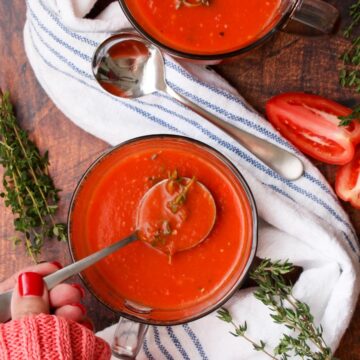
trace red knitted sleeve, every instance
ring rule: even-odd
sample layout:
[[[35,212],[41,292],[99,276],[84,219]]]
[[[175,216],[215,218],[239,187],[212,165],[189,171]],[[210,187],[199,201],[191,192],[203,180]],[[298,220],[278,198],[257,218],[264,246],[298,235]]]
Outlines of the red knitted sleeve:
[[[69,360],[73,359],[90,360],[109,360],[111,356],[111,352],[108,344],[101,339],[95,336],[93,332],[79,324],[57,316],[41,314],[41,315],[27,317],[20,320],[14,320],[0,325],[0,360],[11,360],[15,359],[28,360],[37,360],[41,359],[56,360]]]

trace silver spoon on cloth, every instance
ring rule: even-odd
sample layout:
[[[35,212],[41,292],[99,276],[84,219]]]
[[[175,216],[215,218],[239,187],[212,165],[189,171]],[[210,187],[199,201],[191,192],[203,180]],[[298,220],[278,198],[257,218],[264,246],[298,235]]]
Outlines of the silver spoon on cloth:
[[[166,83],[164,60],[160,50],[139,35],[132,33],[120,33],[112,36],[99,45],[93,57],[92,68],[95,78],[103,89],[115,96],[129,99],[141,97],[159,91],[165,92],[203,117],[216,126],[224,131],[268,166],[286,179],[295,180],[301,177],[304,171],[303,165],[299,158],[287,151],[230,124],[204,109],[175,91]]]
[[[127,237],[120,240],[107,247],[96,252],[57,271],[45,277],[44,281],[49,291],[60,283],[74,275],[79,273],[104,258],[112,254],[118,250],[138,240],[148,243],[159,251],[169,255],[165,244],[153,245],[152,230],[148,228],[154,225],[146,220],[149,216],[149,212],[154,211],[153,203],[159,204],[159,193],[165,202],[170,201],[179,195],[175,193],[168,197],[165,196],[168,180],[166,179],[152,186],[143,196],[138,206],[136,220],[136,230]],[[202,199],[202,206],[198,209],[191,209],[195,212],[203,211],[204,205],[211,212],[207,222],[203,224],[199,232],[190,236],[186,234],[182,234],[180,229],[175,236],[169,238],[171,247],[171,255],[180,252],[188,250],[198,245],[206,239],[214,227],[216,219],[216,206],[215,201],[210,191],[205,185],[198,181],[193,185],[197,187],[197,196]],[[0,324],[10,319],[11,315],[10,307],[13,289],[0,294]],[[161,218],[169,216],[170,221],[174,221],[174,214],[169,210],[167,215],[164,211],[160,214]],[[183,181],[189,183],[191,179],[184,177]],[[166,203],[161,203],[161,209],[164,210]]]

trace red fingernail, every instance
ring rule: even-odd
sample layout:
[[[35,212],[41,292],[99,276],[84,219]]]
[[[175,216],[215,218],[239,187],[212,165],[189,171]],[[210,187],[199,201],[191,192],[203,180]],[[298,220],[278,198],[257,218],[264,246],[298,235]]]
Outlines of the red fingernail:
[[[63,268],[63,266],[57,261],[52,261],[54,262],[49,262],[58,268],[59,270]]]
[[[80,324],[92,331],[94,331],[94,327],[92,323],[91,322],[87,320],[84,320],[80,322]]]
[[[19,292],[21,296],[42,296],[44,291],[44,284],[42,276],[40,274],[32,272],[25,272],[21,274],[20,274],[18,278],[18,282]]]
[[[83,315],[85,315],[87,311],[86,310],[85,306],[83,304],[79,303],[74,303],[70,305],[77,307],[81,310],[81,311]]]
[[[85,294],[85,291],[83,287],[79,284],[71,284],[71,286],[72,286],[78,290],[81,294],[81,298],[84,298]]]

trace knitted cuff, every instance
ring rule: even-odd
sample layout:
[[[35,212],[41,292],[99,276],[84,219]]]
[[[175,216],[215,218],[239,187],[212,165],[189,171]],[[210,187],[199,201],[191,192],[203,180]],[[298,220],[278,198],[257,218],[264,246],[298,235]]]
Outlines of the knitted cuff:
[[[14,320],[4,324],[0,324],[0,360],[12,360],[18,359],[27,360],[52,359],[57,360],[61,359],[66,360],[78,359],[85,360],[109,360],[111,356],[111,352],[108,344],[103,340],[95,336],[93,332],[78,323],[59,317],[52,315],[41,314],[39,315],[26,317],[20,320]]]

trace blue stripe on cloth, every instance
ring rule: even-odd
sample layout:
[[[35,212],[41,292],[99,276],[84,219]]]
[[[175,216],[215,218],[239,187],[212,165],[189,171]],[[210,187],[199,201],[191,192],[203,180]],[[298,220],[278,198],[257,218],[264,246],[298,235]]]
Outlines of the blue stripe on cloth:
[[[229,143],[221,139],[217,136],[201,126],[195,121],[191,120],[193,125],[200,129],[202,132],[222,146],[236,154],[258,169],[264,172],[268,175],[286,184],[292,189],[305,196],[322,206],[340,222],[344,224],[351,232],[356,240],[351,226],[340,217],[334,209],[333,209],[326,203],[313,194],[305,190],[291,182],[284,179],[262,164],[241,151],[240,149]],[[93,80],[93,77],[89,74],[79,69],[50,46],[43,40],[33,23],[31,22],[32,26],[40,39],[47,48],[51,51],[61,60],[76,72],[84,76]],[[143,115],[148,114],[148,118],[153,116],[143,110],[132,106],[126,102],[120,101],[119,103],[126,105],[133,110],[134,107],[138,113]],[[160,119],[162,125],[172,130],[176,129],[175,131],[180,132],[180,131],[165,121]],[[348,237],[347,241],[354,252],[357,252],[352,242]],[[175,87],[178,87],[174,84]]]
[[[220,95],[226,99],[234,102],[240,105],[247,110],[252,113],[257,115],[256,111],[238,96],[236,96],[220,88],[214,86],[210,84],[203,82],[197,78],[193,77],[189,72],[171,60],[171,58],[165,58],[165,63],[167,67],[174,70],[180,74],[185,78],[213,92],[218,95]]]
[[[81,75],[90,80],[94,81],[94,77],[92,75],[85,71],[77,67],[74,63],[70,61],[64,56],[57,51],[47,43],[45,41],[40,34],[34,23],[30,20],[31,25],[39,39],[43,44],[45,46],[50,50],[50,52],[63,62],[75,72]]]
[[[348,235],[345,231],[341,230],[345,238],[348,243],[352,243]],[[360,261],[360,254],[358,254],[358,253],[355,249],[354,251],[358,257],[359,263]],[[357,242],[355,243],[359,246]],[[355,241],[357,241],[356,239]]]
[[[62,30],[68,34],[76,39],[92,46],[97,47],[98,43],[88,38],[83,36],[79,36],[78,33],[72,31],[61,22],[57,14],[51,9],[46,6],[42,0],[38,0],[41,6]],[[240,104],[249,111],[256,113],[246,102],[241,101],[241,99],[221,89],[219,89],[208,84],[199,81],[198,83],[208,88],[218,94],[223,96],[228,99],[234,101],[239,104]],[[181,70],[182,74],[189,75],[192,80],[197,80],[188,73],[183,69],[177,65],[178,71]],[[169,62],[175,68],[176,64]],[[27,0],[27,4],[29,8],[28,0]]]
[[[188,324],[183,324],[182,326],[185,331],[188,335],[194,344],[197,350],[200,355],[202,360],[208,360],[208,358],[205,352],[203,347],[200,342],[198,338],[194,332],[190,327]]]
[[[60,72],[70,78],[74,79],[83,84],[95,90],[104,95],[107,94],[94,86],[91,85],[82,80],[72,76],[72,75],[61,70],[57,68],[45,59],[39,51],[35,44],[33,37],[32,39],[34,47],[38,54],[45,63],[50,67],[59,72]],[[183,326],[186,332],[192,340],[196,348],[201,356],[204,360],[208,359],[199,340],[189,326],[186,324]],[[262,183],[265,185],[282,194],[293,201],[294,201],[291,196],[281,189],[277,188],[275,185]],[[147,345],[147,341],[145,339],[143,346],[144,352],[148,359],[152,360],[155,359],[150,353]],[[122,104],[121,100],[117,101]],[[343,234],[347,237],[346,233]],[[182,115],[178,115],[182,117]],[[116,100],[118,99],[113,99]]]
[[[59,38],[54,34],[47,28],[46,28],[44,24],[41,23],[39,19],[29,6],[28,8],[31,16],[36,22],[42,30],[46,33],[58,43],[82,59],[88,62],[91,62],[92,58],[73,47],[61,39]]]
[[[320,187],[323,191],[329,195],[335,200],[337,201],[337,198],[333,193],[328,187],[329,186],[323,183],[323,182],[316,178],[312,175],[305,171],[303,176],[308,180],[313,183]],[[183,108],[187,108],[186,106],[181,104],[179,101],[168,95],[164,93],[157,93],[156,95],[160,97],[162,97],[168,100],[173,102],[173,103],[182,107]],[[267,131],[266,132],[260,131],[259,132],[263,134],[265,137],[270,138],[274,140],[279,144],[282,143],[273,138],[272,136],[268,136],[268,132],[270,135],[272,134],[269,130],[263,129]],[[248,123],[254,124],[249,120],[243,119]],[[258,128],[262,129],[259,125],[255,125],[255,127],[260,127]],[[290,148],[291,150],[291,146],[287,146]],[[285,140],[286,144],[288,143]]]
[[[83,84],[96,90],[103,95],[107,95],[111,99],[115,101],[125,107],[141,115],[147,119],[160,125],[167,129],[175,132],[179,134],[185,134],[175,127],[171,125],[164,120],[157,117],[149,113],[142,109],[132,105],[129,102],[123,101],[105,93],[105,92],[100,89],[93,86],[84,81],[82,81]],[[37,52],[41,57],[44,62],[49,66],[51,66],[54,70],[59,71],[64,74],[67,73],[57,68],[49,62],[44,58],[39,50],[36,46],[33,37],[31,29],[34,29],[39,38],[43,43],[46,47],[48,47],[50,51],[53,50],[55,55],[57,52],[46,43],[45,43],[36,30],[30,20],[31,25],[30,34],[32,39],[33,45]],[[66,64],[71,68],[75,71],[75,70],[70,64]],[[67,75],[71,78],[74,78],[74,76],[70,74]],[[93,81],[93,77],[89,75],[91,80]]]
[[[98,46],[98,42],[87,38],[87,37],[79,35],[78,33],[72,31],[59,20],[58,14],[55,13],[44,4],[42,0],[38,0],[38,2],[46,13],[50,16],[53,21],[66,33],[71,36],[75,39],[85,43],[91,46],[96,47]],[[30,8],[30,4],[29,4],[28,0],[26,0],[26,1],[28,8]]]
[[[225,98],[237,104],[239,104],[253,114],[260,117],[260,114],[259,114],[248,106],[246,106],[246,102],[242,101],[239,96],[237,97],[224,90],[215,87],[194,77],[194,76],[179,65],[168,59],[165,59],[165,62],[168,67],[174,70],[181,75],[186,79],[190,80],[194,83],[200,85],[213,92],[221,95]],[[242,123],[245,125],[280,144],[285,146],[291,150],[296,153],[301,154],[294,146],[285,139],[280,136],[276,133],[267,128],[262,125],[240,116],[232,113],[230,118],[234,121]]]
[[[147,359],[151,360],[155,360],[155,358],[151,353],[148,346],[147,340],[145,337],[142,348],[144,352],[145,356],[146,354]]]
[[[255,113],[251,108],[238,97],[235,96],[223,90],[210,85],[197,79],[178,65],[168,60],[167,61],[168,64],[186,78],[209,89],[217,94],[221,94],[228,99],[242,105],[250,111]],[[266,137],[273,140],[279,144],[282,144],[292,150],[296,153],[300,154],[297,149],[293,147],[290,143],[281,137],[276,133],[271,131],[260,125],[232,114],[234,116],[234,120],[240,121],[262,134]],[[72,31],[62,24],[57,15],[50,9],[46,7],[44,3],[40,0],[40,3],[43,8],[58,25],[68,34],[74,38],[82,41],[86,43],[93,42],[95,47],[99,44],[92,40],[82,36],[80,40],[78,34]],[[336,200],[336,196],[330,191],[326,184],[317,179],[309,173],[305,173],[304,177],[320,187],[322,190]]]
[[[259,170],[276,179],[283,183],[300,194],[304,195],[318,204],[328,211],[332,215],[341,223],[345,225],[351,232],[356,240],[356,236],[353,231],[352,226],[345,221],[337,212],[324,201],[315,195],[292,182],[284,179],[276,173],[266,166],[250,157],[241,151],[236,147],[220,138],[216,135],[211,132],[207,129],[203,127],[197,122],[193,120],[187,119],[188,122],[200,130],[206,135],[213,140],[227,149],[238,155],[240,157],[245,160]],[[356,249],[351,241],[347,241],[351,247],[354,252],[356,252]],[[168,109],[167,112],[172,113]],[[164,95],[168,98],[170,96]],[[171,97],[170,100],[174,100]]]
[[[155,342],[161,352],[165,357],[168,360],[174,360],[174,358],[173,357],[161,342],[160,337],[159,331],[157,327],[155,326],[153,326]]]
[[[338,201],[338,199],[331,189],[330,190],[328,185],[321,181],[320,179],[316,178],[312,175],[306,171],[305,171],[303,175],[304,178],[315,184],[321,188],[325,193],[329,195],[336,201]]]
[[[170,338],[173,342],[175,346],[178,350],[182,356],[184,360],[190,360],[190,358],[179,340],[175,334],[173,328],[169,326],[166,326],[167,332]]]
[[[272,184],[267,184],[263,182],[262,183],[262,184],[268,187],[282,195],[294,202],[296,201],[291,197],[291,196],[281,189],[276,186]],[[351,243],[351,241],[349,237],[348,236],[345,231],[342,231],[342,233],[347,242]],[[360,255],[358,258],[360,263]]]
[[[194,126],[210,137],[217,137],[213,134],[208,130],[195,121],[183,116],[183,115],[175,113],[175,112],[164,107],[160,105],[154,104],[150,104],[146,103],[146,105],[150,105],[162,110],[168,114],[177,116],[179,118],[184,120],[190,124]],[[335,214],[338,220],[339,220],[344,224],[349,226],[352,232],[351,226],[344,221],[334,210],[323,201],[312,194],[308,191],[307,197],[311,196],[315,198],[318,203],[326,208],[331,214]],[[277,192],[281,193],[293,201],[296,202],[291,196],[284,191],[272,184],[267,184],[263,183],[263,184],[273,188]],[[165,97],[170,100],[173,98],[169,98],[167,95],[159,94],[161,93],[156,93],[157,96]],[[353,245],[349,237],[347,235],[346,239],[349,244]],[[294,188],[298,189],[306,191],[299,187]],[[356,249],[352,246],[353,251],[356,252]]]
[[[269,184],[262,182],[262,184],[270,188],[280,194],[284,196],[292,201],[296,203],[296,202],[291,196],[281,189],[276,186],[272,184]]]
[[[300,154],[300,153],[295,147],[288,143],[285,139],[281,138],[276,134],[264,128],[259,125],[254,123],[248,119],[239,116],[213,103],[180,87],[173,82],[167,80],[168,84],[177,92],[196,103],[200,104],[204,107],[210,109],[226,118],[227,118],[235,122],[239,122],[244,124],[251,128],[256,130],[267,137],[273,139],[278,143],[283,145],[290,149],[294,152]]]
[[[191,74],[179,65],[168,59],[165,59],[166,64],[172,69],[179,73],[185,78],[210,90],[217,94],[221,94],[226,98],[238,104],[240,104],[248,110],[257,115],[259,115],[250,108],[246,107],[246,102],[244,103],[240,98],[225,91],[226,90],[219,89],[204,82],[196,78]],[[273,140],[277,143],[285,146],[293,152],[297,154],[302,155],[302,153],[288,141],[280,136],[276,133],[259,124],[253,122],[247,119],[234,114],[227,118],[238,121],[263,135],[269,139]],[[307,179],[316,184],[325,192],[330,195],[333,199],[337,200],[336,196],[333,193],[328,186],[307,172],[303,175]]]

